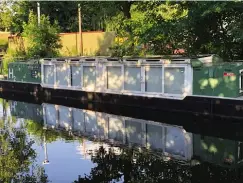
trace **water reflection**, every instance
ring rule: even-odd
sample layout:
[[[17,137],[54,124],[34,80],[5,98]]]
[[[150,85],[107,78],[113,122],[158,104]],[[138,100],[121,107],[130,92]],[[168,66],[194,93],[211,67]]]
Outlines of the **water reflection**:
[[[35,163],[36,157],[36,153],[34,149],[33,150],[33,145],[34,141],[29,138],[24,125],[22,125],[21,120],[17,119],[13,116],[10,115],[10,110],[8,104],[5,100],[0,100],[1,104],[0,129],[0,182],[8,183],[9,182],[17,183],[22,182],[36,182],[44,183],[49,182],[46,174],[44,168]]]
[[[60,106],[49,104],[43,104],[44,122],[47,128],[63,129],[74,135],[81,136],[85,136],[94,140],[100,140],[118,145],[126,145],[132,147],[144,148],[155,151],[161,152],[161,154],[173,157],[179,159],[188,160],[192,158],[192,134],[185,131],[182,127],[169,125],[156,122],[143,120],[120,116],[86,110],[69,108],[64,106]]]
[[[54,182],[163,182],[217,182],[221,181],[232,182],[240,182],[242,178],[242,170],[243,148],[242,142],[237,141],[206,136],[202,134],[193,134],[184,130],[182,126],[176,126],[154,121],[149,121],[87,110],[72,108],[64,106],[48,104],[38,105],[12,101],[8,103],[5,101],[0,109],[0,113],[4,122],[1,128],[11,130],[4,137],[11,136],[11,138],[3,138],[1,135],[0,144],[11,144],[18,143],[12,146],[8,152],[14,152],[14,157],[10,157],[18,171],[12,170],[14,172],[26,172],[33,165],[35,159],[43,177]],[[0,179],[4,182],[9,182],[4,180],[4,174],[0,173]],[[7,159],[2,160],[2,155],[0,161],[6,166]],[[8,175],[9,181],[17,173]],[[18,148],[22,148],[24,155],[19,152]],[[15,133],[13,129],[19,129]],[[18,166],[24,169],[17,169]],[[6,168],[1,168],[1,171]]]

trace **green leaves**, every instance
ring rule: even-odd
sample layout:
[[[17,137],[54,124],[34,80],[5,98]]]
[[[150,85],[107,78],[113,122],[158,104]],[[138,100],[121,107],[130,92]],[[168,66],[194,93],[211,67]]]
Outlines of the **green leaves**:
[[[184,9],[180,4],[170,4],[172,3],[167,1],[165,4],[161,4],[160,6],[156,7],[155,11],[156,15],[162,18],[166,21],[170,21],[177,20],[186,16],[187,16],[188,12],[188,9]]]
[[[23,27],[24,31],[23,31],[22,35],[25,39],[26,40],[28,45],[27,49],[27,53],[28,57],[53,57],[57,55],[58,55],[58,49],[61,48],[59,32],[60,32],[60,28],[56,20],[52,25],[48,16],[42,15],[40,18],[40,25],[38,25],[37,16],[32,12],[30,12],[28,20],[28,23],[24,22]]]
[[[163,2],[153,1],[151,2],[143,2],[133,5],[131,9],[131,18],[125,21],[131,30],[127,37],[130,42],[134,43],[134,37],[136,40],[137,44],[146,45],[147,48],[145,52],[148,54],[173,54],[176,49],[183,49],[187,55],[214,53],[219,55],[225,59],[242,59],[243,55],[243,25],[242,21],[243,15],[243,2],[199,2],[195,1],[191,2],[175,2],[167,1]],[[139,51],[144,53],[144,48]]]
[[[6,1],[7,0],[3,0],[1,1],[0,2],[0,31],[8,31],[10,30],[13,14],[13,13],[10,8],[10,2]]]
[[[116,49],[121,49],[117,53],[136,55],[151,54],[173,54],[175,49],[183,49],[187,55],[201,54],[206,53],[215,53],[226,59],[242,59],[243,55],[243,1],[211,1],[142,1],[138,2],[128,1],[99,1],[79,1],[57,2],[48,2],[43,1],[41,4],[41,14],[50,19],[48,20],[53,27],[58,27],[55,21],[57,20],[60,27],[58,31],[49,27],[49,34],[44,34],[40,32],[35,34],[39,48],[38,55],[43,55],[41,50],[45,50],[46,46],[42,44],[44,38],[49,37],[55,32],[78,32],[78,4],[81,4],[82,18],[82,27],[83,31],[94,31],[98,30],[111,31],[116,31],[118,37],[122,37],[127,40],[123,45],[115,45]],[[28,22],[29,11],[33,11],[36,15],[37,7],[36,2],[32,1],[18,1],[12,3],[12,13],[5,4],[4,12],[0,16],[0,29],[8,29],[14,32],[22,33],[23,29],[23,22]],[[33,31],[37,26],[29,27]],[[53,46],[58,48],[58,45]],[[52,53],[47,54],[52,56]]]

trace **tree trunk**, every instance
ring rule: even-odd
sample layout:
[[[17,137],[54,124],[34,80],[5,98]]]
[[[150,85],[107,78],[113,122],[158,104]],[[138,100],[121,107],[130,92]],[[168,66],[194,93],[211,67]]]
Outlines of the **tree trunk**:
[[[126,2],[122,2],[122,4],[121,8],[124,15],[126,19],[131,19],[131,15],[130,11],[132,3],[133,2],[124,1]]]

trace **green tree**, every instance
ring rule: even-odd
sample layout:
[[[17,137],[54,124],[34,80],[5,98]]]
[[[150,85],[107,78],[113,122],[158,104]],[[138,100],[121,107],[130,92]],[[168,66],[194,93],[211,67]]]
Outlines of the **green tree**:
[[[11,2],[4,0],[2,1],[0,1],[0,31],[9,31],[11,27],[11,23],[13,18],[13,13],[10,8],[11,6]]]
[[[36,57],[34,56],[43,57],[52,57],[58,55],[58,49],[62,47],[60,43],[60,41],[59,30],[60,30],[57,22],[54,22],[54,24],[51,24],[48,17],[42,15],[40,19],[40,25],[38,25],[38,23],[37,16],[32,12],[30,12],[29,17],[28,23],[24,23],[23,27],[24,29],[22,34],[25,39],[26,39],[28,46],[26,51],[29,58],[30,57]]]
[[[79,27],[78,24],[78,4],[81,4],[82,14],[82,27],[84,31],[105,30],[109,27],[110,19],[119,12],[121,11],[121,4],[125,4],[120,2],[111,2],[95,1],[97,2],[89,1],[59,1],[61,2],[53,1],[55,2],[49,1],[41,1],[40,6],[41,14],[49,17],[50,21],[52,24],[56,21],[58,21],[60,26],[60,31],[65,32],[77,32]],[[15,33],[19,33],[23,32],[23,22],[27,22],[29,13],[32,11],[36,14],[37,12],[37,3],[33,1],[15,1],[12,6],[15,13],[11,26],[11,31]]]
[[[191,50],[187,50],[190,52],[201,53],[215,53],[227,59],[237,59],[242,58],[243,54],[242,45],[242,27],[243,25],[241,20],[243,16],[243,2],[239,1],[235,1],[231,2],[198,2],[188,3],[189,10],[188,17],[187,21],[190,26],[188,27],[191,38]]]
[[[243,3],[239,1],[232,2],[207,2],[203,1],[199,2],[174,2],[167,1],[163,2],[140,3],[136,11],[145,13],[144,19],[140,20],[141,24],[137,24],[133,21],[130,22],[134,25],[132,32],[137,32],[136,36],[139,43],[148,45],[153,54],[172,54],[175,49],[183,48],[187,55],[203,54],[208,53],[215,53],[226,59],[237,59],[242,58],[243,54],[242,45],[242,30],[243,25],[241,20],[243,16]]]
[[[58,21],[62,32],[69,32],[78,31],[78,16],[77,9],[80,2],[82,9],[82,27],[84,31],[97,30],[116,31],[118,36],[127,39],[123,44],[114,45],[115,49],[114,53],[120,55],[126,54],[131,55],[158,54],[173,54],[176,49],[184,49],[186,55],[192,55],[210,53],[216,53],[226,59],[242,59],[243,55],[243,25],[242,21],[243,15],[243,1],[212,2],[202,1],[156,1],[144,2],[122,1],[107,2],[77,1],[69,2],[41,2],[41,15],[49,16],[51,24],[54,24],[56,20]],[[31,10],[36,13],[37,9],[36,2],[26,1],[18,1],[13,3],[12,8],[16,14],[12,17],[11,30],[22,33],[23,29],[23,22],[28,22],[28,15]]]

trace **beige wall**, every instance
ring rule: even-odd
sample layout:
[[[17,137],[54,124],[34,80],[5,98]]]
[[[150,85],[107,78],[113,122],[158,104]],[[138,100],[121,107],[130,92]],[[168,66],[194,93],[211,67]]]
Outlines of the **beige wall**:
[[[115,40],[115,33],[113,32],[84,32],[82,33],[83,45],[83,54],[86,55],[106,55],[110,54],[108,49],[112,44]],[[62,55],[68,56],[71,55],[78,55],[80,52],[81,45],[80,37],[79,33],[63,33],[65,34],[61,34],[61,39],[63,47],[60,51]]]
[[[109,55],[109,48],[115,40],[115,32],[84,32],[82,33],[83,45],[83,55],[87,56],[96,55]],[[80,44],[81,42],[79,33],[62,33],[60,34],[61,38],[61,42],[63,47],[60,50],[61,55],[64,56],[75,56],[79,55],[80,51]],[[24,47],[28,46],[27,45],[26,41],[18,37],[9,37],[9,48],[14,49],[19,48],[19,46]]]
[[[0,30],[0,40],[6,40],[7,42],[9,35],[10,37],[10,32],[1,32]]]

